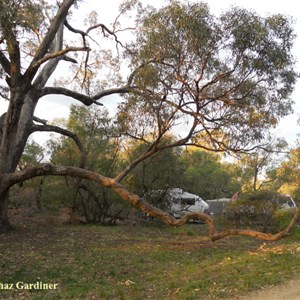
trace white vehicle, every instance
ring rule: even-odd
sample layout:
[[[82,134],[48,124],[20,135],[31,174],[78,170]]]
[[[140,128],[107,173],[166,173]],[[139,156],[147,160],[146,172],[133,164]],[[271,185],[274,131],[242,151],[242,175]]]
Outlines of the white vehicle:
[[[287,195],[281,195],[280,199],[276,200],[279,202],[279,210],[292,210],[297,208],[297,206],[295,202],[290,195],[286,194]]]
[[[185,214],[191,212],[201,212],[209,214],[209,205],[201,198],[197,195],[196,195],[186,192],[179,188],[173,188],[168,192],[171,199],[171,203],[169,211],[176,218],[182,217]]]
[[[148,192],[144,197],[151,203],[155,206],[167,211],[176,218],[179,218],[186,214],[190,212],[200,212],[210,214],[209,205],[202,199],[197,195],[186,192],[179,188],[170,188],[172,189],[160,190],[156,190]],[[197,222],[201,222],[202,221],[194,220]]]

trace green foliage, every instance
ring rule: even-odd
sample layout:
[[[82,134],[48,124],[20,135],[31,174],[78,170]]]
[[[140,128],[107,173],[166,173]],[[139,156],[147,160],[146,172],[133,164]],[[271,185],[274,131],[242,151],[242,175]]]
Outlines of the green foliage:
[[[67,129],[75,133],[82,142],[87,158],[86,167],[90,170],[98,172],[106,176],[114,177],[119,163],[118,158],[119,146],[118,138],[115,138],[116,130],[106,110],[94,107],[90,108],[82,106],[71,106],[70,115],[66,123]],[[115,194],[96,184],[87,181],[71,178],[66,178],[66,180],[52,179],[49,188],[56,190],[55,195],[64,205],[73,209],[81,216],[83,216],[86,222],[115,223],[117,218],[122,218],[127,207]],[[75,165],[79,163],[81,154],[78,148],[72,140],[65,137],[63,137],[57,140],[51,139],[48,144],[51,150],[51,160],[55,163],[66,165]]]
[[[284,153],[287,147],[287,142],[283,139],[278,138],[278,139],[271,141],[265,141],[265,145],[261,148],[254,149],[252,152],[244,154],[240,154],[238,159],[235,163],[239,166],[240,170],[240,174],[239,176],[243,177],[243,183],[242,190],[249,193],[258,191],[262,189],[267,190],[273,190],[274,192],[278,191],[283,183],[279,178],[276,173],[278,168],[284,157],[277,154]]]
[[[285,160],[276,171],[275,175],[278,179],[279,183],[280,181],[282,185],[286,185],[291,188],[290,189],[292,193],[294,193],[295,198],[299,200],[300,190],[299,191],[300,181],[300,174],[299,170],[300,158],[300,149],[299,145],[296,149],[291,149],[287,156]]]
[[[271,203],[265,202],[254,202],[245,200],[241,200],[235,203],[231,203],[227,206],[225,215],[223,217],[227,223],[229,222],[231,227],[233,225],[237,228],[243,228],[261,231],[264,232],[276,232],[274,225],[273,215],[274,211],[274,207]]]
[[[284,229],[290,224],[291,220],[293,217],[294,211],[290,209],[285,209],[287,210],[279,210],[274,213],[274,218],[275,228],[274,228],[276,232],[278,232]]]
[[[128,101],[122,105],[122,113],[131,118],[122,118],[131,135],[145,133],[144,128],[156,127],[162,131],[177,125],[176,120],[184,116],[193,120],[194,128],[189,137],[201,146],[209,140],[210,147],[215,148],[240,150],[264,138],[270,128],[275,126],[280,118],[291,112],[292,102],[290,98],[297,76],[294,70],[294,59],[291,53],[294,36],[290,20],[280,14],[266,17],[261,17],[254,12],[238,8],[234,8],[218,17],[211,15],[207,5],[202,3],[188,3],[184,4],[175,1],[159,10],[148,8],[141,10],[138,23],[141,30],[137,31],[136,42],[127,53],[132,62],[132,68],[140,67],[135,72],[134,82],[140,89],[138,93],[127,97]],[[143,126],[143,132],[134,132],[133,127],[138,123]],[[160,114],[160,109],[168,113]],[[202,133],[206,134],[204,139]]]
[[[232,196],[240,187],[238,183],[233,181],[234,174],[231,172],[226,163],[222,163],[220,156],[206,151],[194,150],[192,151],[186,150],[180,158],[182,170],[184,169],[182,179],[183,187],[190,192],[198,195],[205,199],[212,199]]]
[[[31,210],[31,213],[36,210],[41,208],[40,198],[45,177],[39,178],[34,178],[25,182],[19,183],[21,184],[15,186],[11,189],[10,198],[10,205],[15,208],[20,208],[23,210],[23,214],[28,213],[28,210]],[[34,141],[30,141],[30,142],[26,144],[23,154],[20,161],[18,165],[18,170],[23,170],[27,168],[35,166],[41,162],[44,158],[45,149]]]
[[[19,164],[19,168],[22,169],[27,168],[25,167],[33,166],[39,163],[43,160],[44,156],[44,153],[45,149],[40,145],[34,141],[29,142],[31,143],[26,144],[21,160]]]
[[[184,151],[172,148],[173,149],[167,149],[154,156],[152,156],[139,164],[130,174],[126,179],[126,183],[131,190],[140,195],[148,194],[152,191],[159,190],[164,191],[170,188],[180,187],[187,191],[200,196],[205,199],[212,199],[232,196],[236,191],[240,189],[240,184],[234,179],[235,175],[232,170],[232,165],[222,162],[219,155],[204,151],[188,148]],[[130,159],[134,157],[139,157],[147,148],[147,144],[135,142],[130,145],[127,150],[127,155]],[[157,201],[163,201],[167,198],[164,195],[156,200],[155,204],[158,205]],[[164,143],[170,142],[165,139]],[[124,164],[128,163],[125,159]]]
[[[126,183],[131,190],[140,195],[143,195],[152,190],[167,189],[170,187],[176,187],[182,183],[181,172],[179,161],[181,150],[178,148],[173,148],[169,149],[166,149],[142,161],[129,175],[126,180]],[[127,151],[128,160],[123,161],[124,165],[128,164],[131,159],[141,156],[146,151],[149,146],[147,143],[136,142],[131,144]],[[162,142],[167,144],[172,137],[168,137]]]
[[[17,33],[22,33],[23,31],[32,32],[36,32],[41,25],[44,20],[44,8],[49,7],[45,1],[41,0],[22,0],[24,1],[12,0],[7,1],[5,0],[0,0],[0,19],[1,21],[0,32],[13,29]]]
[[[226,218],[230,221],[234,223],[236,227],[249,228],[256,228],[261,231],[274,233],[285,229],[291,221],[294,211],[292,208],[284,208],[284,204],[288,202],[289,198],[271,190],[261,190],[253,192],[241,194],[238,200],[228,204],[226,211]]]
[[[108,115],[108,111],[104,109],[90,108],[82,106],[76,106],[72,105],[70,110],[70,114],[66,124],[66,128],[77,135],[84,147],[87,155],[88,156],[87,167],[93,170],[98,170],[106,175],[110,172],[110,166],[114,161],[117,144],[114,144],[114,140],[109,138],[115,134],[112,123]],[[52,153],[52,160],[57,163],[73,165],[80,161],[80,151],[71,138],[63,137],[57,140],[52,139],[49,143],[49,147]]]
[[[246,193],[244,193],[239,197],[243,200],[250,201],[261,201],[259,202],[268,201],[273,201],[279,197],[278,193],[270,190],[261,190],[257,191],[254,191]]]

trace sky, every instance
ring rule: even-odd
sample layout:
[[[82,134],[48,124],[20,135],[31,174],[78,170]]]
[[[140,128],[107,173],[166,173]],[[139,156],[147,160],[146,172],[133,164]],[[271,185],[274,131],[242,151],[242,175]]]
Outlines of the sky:
[[[263,1],[259,0],[208,0],[203,2],[207,3],[212,13],[217,15],[226,10],[232,6],[236,6],[251,9],[263,16],[276,13],[281,13],[293,17],[295,22],[294,26],[295,32],[299,37],[295,39],[294,54],[298,61],[296,69],[300,73],[300,10],[297,5],[297,1],[291,0],[280,1],[276,0],[271,1],[267,0]],[[54,97],[46,97],[41,100],[36,109],[36,116],[43,119],[53,120],[55,118],[67,118],[70,104],[75,102],[63,96],[56,96]],[[294,110],[294,114],[282,119],[278,127],[274,132],[274,135],[286,138],[292,147],[296,139],[299,131],[300,134],[300,126],[297,125],[297,120],[300,114],[300,79],[291,98],[295,101]],[[91,0],[83,0],[78,10],[73,13],[80,17],[92,10],[96,10],[102,23],[107,24],[112,23],[118,13],[118,7],[121,1],[119,0],[111,0],[107,2]],[[144,5],[149,4],[158,7],[163,5],[167,2],[163,0],[141,0]],[[34,134],[34,139],[43,144],[48,137],[44,134]],[[0,114],[4,111],[6,105],[2,104],[0,108]]]

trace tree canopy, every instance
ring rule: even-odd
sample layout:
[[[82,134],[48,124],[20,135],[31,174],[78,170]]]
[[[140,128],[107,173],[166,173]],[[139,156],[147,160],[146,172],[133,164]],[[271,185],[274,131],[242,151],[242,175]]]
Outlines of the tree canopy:
[[[265,137],[269,129],[277,124],[279,119],[291,112],[292,101],[290,97],[296,78],[296,73],[293,68],[294,60],[290,52],[294,36],[289,19],[281,15],[261,17],[254,12],[238,8],[234,8],[219,17],[211,15],[207,5],[202,3],[192,4],[182,4],[176,1],[160,10],[146,9],[140,13],[139,20],[140,29],[137,33],[137,39],[128,52],[133,70],[142,65],[145,67],[137,69],[137,74],[134,78],[134,84],[140,87],[137,93],[127,96],[125,120],[126,124],[140,122],[157,132],[157,137],[176,125],[184,118],[188,124],[186,137],[176,143],[193,143],[211,150],[230,150],[234,151],[251,148]],[[130,133],[134,133],[128,124]],[[144,129],[140,135],[145,134]]]

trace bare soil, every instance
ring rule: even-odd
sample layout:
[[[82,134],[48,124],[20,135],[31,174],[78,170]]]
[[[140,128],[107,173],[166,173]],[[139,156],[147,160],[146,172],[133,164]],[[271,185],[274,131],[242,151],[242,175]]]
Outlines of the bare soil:
[[[253,292],[247,295],[247,296],[236,298],[238,300],[292,300],[300,300],[300,278],[292,280],[291,280],[287,282],[280,285],[268,288]]]

